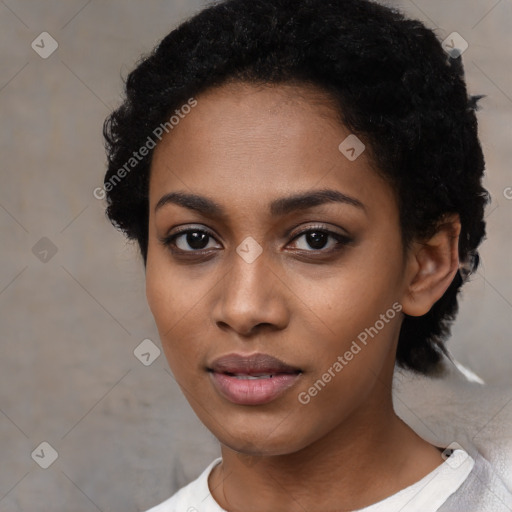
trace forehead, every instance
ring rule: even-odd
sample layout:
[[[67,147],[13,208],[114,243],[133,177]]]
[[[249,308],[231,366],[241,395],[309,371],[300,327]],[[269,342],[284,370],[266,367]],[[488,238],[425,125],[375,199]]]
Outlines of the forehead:
[[[349,137],[355,137],[340,121],[332,98],[318,89],[293,85],[256,86],[245,84],[229,84],[208,91],[196,97],[197,104],[157,146],[153,155],[150,184],[150,206],[153,210],[163,194],[180,190],[216,198],[216,202],[241,210],[254,211],[274,199],[310,189],[334,189],[361,200],[370,198],[374,204],[391,200],[389,186],[373,171],[370,160],[364,150],[356,159],[349,159],[339,146]]]

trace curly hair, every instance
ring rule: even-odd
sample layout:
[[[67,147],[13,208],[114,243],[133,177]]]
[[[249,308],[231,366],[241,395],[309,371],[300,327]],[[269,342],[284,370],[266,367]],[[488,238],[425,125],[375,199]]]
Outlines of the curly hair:
[[[428,375],[442,373],[442,354],[447,354],[445,343],[458,310],[457,292],[479,263],[477,248],[485,235],[484,210],[490,195],[481,185],[484,169],[484,158],[478,138],[476,114],[478,97],[467,94],[461,57],[447,54],[433,31],[419,21],[406,18],[400,11],[366,0],[225,0],[213,4],[191,17],[167,35],[137,66],[127,77],[125,101],[104,122],[108,167],[104,180],[107,202],[106,212],[112,223],[138,244],[146,265],[148,237],[148,189],[152,151],[138,160],[134,169],[113,181],[137,149],[144,146],[150,134],[193,95],[231,81],[259,84],[295,83],[319,87],[334,100],[341,122],[365,142],[376,170],[394,187],[400,214],[400,226],[404,248],[434,233],[446,214],[455,213],[460,215],[461,229],[458,248],[461,265],[448,289],[427,314],[417,317],[405,315],[400,331],[396,359],[398,366]]]

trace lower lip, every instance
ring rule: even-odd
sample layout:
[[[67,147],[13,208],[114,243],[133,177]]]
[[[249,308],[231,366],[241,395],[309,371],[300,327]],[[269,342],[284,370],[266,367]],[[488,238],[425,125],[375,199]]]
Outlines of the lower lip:
[[[233,376],[215,372],[209,372],[215,386],[222,396],[233,403],[243,405],[258,405],[268,403],[274,400],[286,390],[295,384],[301,374],[277,374],[272,377],[256,379],[239,379]]]

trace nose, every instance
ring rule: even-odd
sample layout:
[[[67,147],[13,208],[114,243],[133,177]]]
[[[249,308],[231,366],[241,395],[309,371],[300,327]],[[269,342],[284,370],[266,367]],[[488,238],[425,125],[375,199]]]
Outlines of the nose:
[[[287,288],[277,269],[272,268],[264,251],[255,261],[247,262],[234,251],[232,258],[231,267],[219,285],[217,299],[212,311],[214,323],[223,330],[232,330],[243,337],[252,336],[263,329],[276,330],[284,329],[289,321],[289,313],[287,301]]]

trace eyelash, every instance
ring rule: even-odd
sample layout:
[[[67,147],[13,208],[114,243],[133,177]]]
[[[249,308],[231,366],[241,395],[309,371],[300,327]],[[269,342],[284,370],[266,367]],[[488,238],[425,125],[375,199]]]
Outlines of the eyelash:
[[[350,237],[332,231],[321,225],[315,225],[294,235],[291,241],[294,241],[307,234],[315,232],[324,234],[336,240],[337,242],[335,247],[327,250],[323,249],[318,249],[304,250],[298,249],[297,251],[304,253],[315,253],[323,255],[330,254],[341,250],[353,241]],[[215,236],[210,231],[203,229],[187,227],[160,239],[161,243],[175,254],[180,255],[194,254],[198,256],[205,255],[208,249],[186,251],[176,248],[175,242],[178,237],[191,233],[203,233],[216,240]]]

